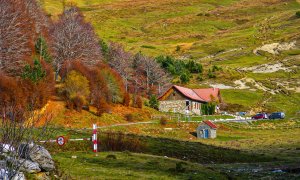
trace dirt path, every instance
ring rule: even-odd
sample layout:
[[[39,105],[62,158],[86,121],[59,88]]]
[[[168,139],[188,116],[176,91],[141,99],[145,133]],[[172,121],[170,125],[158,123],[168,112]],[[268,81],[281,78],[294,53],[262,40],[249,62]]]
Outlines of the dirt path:
[[[113,127],[126,126],[136,125],[141,124],[155,124],[158,122],[153,121],[150,121],[146,122],[137,122],[131,123],[117,124],[112,125],[102,126],[98,127],[98,129],[101,129]],[[93,129],[91,128],[86,128],[89,129]]]

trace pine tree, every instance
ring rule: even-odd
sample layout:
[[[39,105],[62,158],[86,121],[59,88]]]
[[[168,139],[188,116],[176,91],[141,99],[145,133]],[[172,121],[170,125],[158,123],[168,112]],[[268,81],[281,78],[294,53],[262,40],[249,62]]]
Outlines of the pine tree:
[[[52,62],[52,58],[50,54],[49,53],[47,43],[43,37],[42,36],[38,36],[40,37],[38,38],[35,45],[35,49],[36,53],[48,63],[51,63]]]
[[[46,77],[46,72],[43,68],[40,61],[36,58],[34,58],[34,62],[33,66],[28,65],[30,64],[25,65],[24,70],[22,74],[22,78],[24,79],[28,79],[32,81],[32,82],[36,84],[37,83]]]
[[[149,102],[149,106],[154,109],[158,110],[159,108],[159,103],[157,99],[153,94],[150,98]]]

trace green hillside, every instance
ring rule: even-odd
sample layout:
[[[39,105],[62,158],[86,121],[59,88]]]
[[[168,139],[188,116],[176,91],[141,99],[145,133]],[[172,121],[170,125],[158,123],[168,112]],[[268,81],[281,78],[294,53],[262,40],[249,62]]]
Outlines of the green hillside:
[[[266,18],[270,18],[270,22],[272,26],[268,38],[277,41],[290,39],[296,36],[298,33],[300,19],[294,18],[295,13],[300,7],[299,3],[294,0],[281,1],[279,0],[270,0],[256,1],[248,0],[244,1],[232,0],[221,1],[197,0],[161,0],[157,1],[149,0],[138,1],[130,0],[126,1],[112,0],[95,0],[91,1],[79,0],[73,0],[74,4],[80,7],[86,16],[87,20],[92,22],[99,36],[106,40],[119,42],[125,44],[127,48],[133,51],[137,51],[141,50],[151,55],[168,54],[185,55],[190,55],[195,58],[199,58],[225,50],[236,48],[251,48],[261,45],[261,41],[255,37],[260,35],[258,30],[259,26]],[[45,0],[45,8],[53,17],[62,11],[61,0]],[[180,51],[176,53],[176,46],[182,47]]]
[[[261,110],[270,111],[283,111],[288,109],[290,117],[297,117],[299,102],[295,98],[299,97],[300,87],[299,81],[300,75],[299,69],[300,63],[300,42],[299,38],[300,18],[295,15],[300,8],[299,0],[226,0],[222,1],[206,0],[129,0],[125,1],[115,0],[70,0],[66,3],[76,5],[83,11],[87,21],[93,24],[98,35],[107,42],[113,41],[123,44],[128,51],[135,52],[141,51],[148,56],[169,55],[181,59],[192,59],[204,65],[203,81],[198,81],[195,75],[187,85],[193,87],[200,86],[225,85],[230,87],[225,92],[227,102],[240,104],[235,98],[241,98],[242,105],[248,107],[248,111],[257,111]],[[253,51],[264,44],[281,43],[293,43],[293,48],[281,50],[276,54],[269,53],[265,51],[259,51],[255,55]],[[47,12],[54,19],[63,11],[62,0],[43,0],[42,2]],[[213,65],[222,66],[222,71],[216,73],[218,78],[207,78],[208,69]],[[263,98],[244,99],[248,97],[233,95],[240,89],[247,93],[250,89],[253,96]],[[174,83],[178,82],[175,77]],[[248,105],[246,101],[251,101]],[[291,111],[288,107],[293,107]],[[263,93],[272,93],[267,95]]]

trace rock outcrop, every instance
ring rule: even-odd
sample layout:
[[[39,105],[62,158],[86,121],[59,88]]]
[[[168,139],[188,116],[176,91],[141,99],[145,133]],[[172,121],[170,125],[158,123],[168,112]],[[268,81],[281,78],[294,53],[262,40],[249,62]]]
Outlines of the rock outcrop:
[[[20,170],[24,172],[31,173],[37,173],[41,171],[41,170],[38,163],[28,160],[22,159],[20,160],[19,161],[20,165],[21,164]]]
[[[44,147],[37,145],[30,150],[29,155],[30,159],[34,162],[38,163],[40,168],[45,171],[50,172],[48,171],[53,171],[55,169],[54,162],[50,154]]]
[[[274,55],[278,54],[282,51],[284,51],[292,49],[296,47],[296,41],[293,41],[289,43],[276,43],[266,44],[260,47],[255,49],[253,52],[254,54],[259,55],[261,51],[269,53]]]

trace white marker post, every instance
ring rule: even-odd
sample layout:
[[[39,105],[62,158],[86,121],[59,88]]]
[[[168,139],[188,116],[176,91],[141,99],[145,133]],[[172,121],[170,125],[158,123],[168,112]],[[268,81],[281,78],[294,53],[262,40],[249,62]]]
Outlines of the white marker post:
[[[93,146],[94,148],[93,149],[96,154],[97,157],[97,151],[98,153],[97,148],[97,125],[95,124],[93,124],[93,137],[92,135]]]

